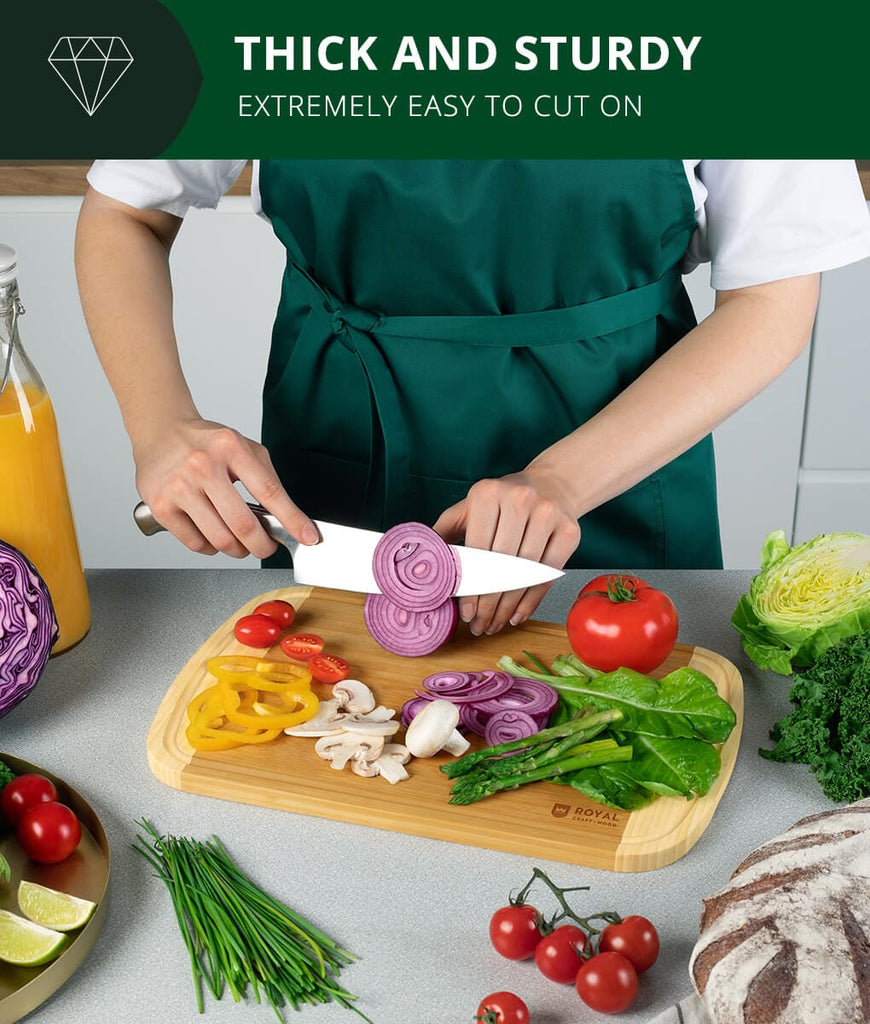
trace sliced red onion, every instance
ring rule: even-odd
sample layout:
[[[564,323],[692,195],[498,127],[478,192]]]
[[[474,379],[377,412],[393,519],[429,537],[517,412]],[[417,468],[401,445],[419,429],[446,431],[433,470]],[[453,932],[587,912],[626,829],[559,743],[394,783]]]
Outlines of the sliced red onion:
[[[457,671],[445,671],[432,674],[423,680],[422,687],[432,693],[439,695],[466,691],[469,685],[469,677],[476,674]]]
[[[473,733],[482,737],[485,733],[486,723],[490,717],[490,713],[482,711],[476,704],[463,704],[459,706],[460,714],[460,726]]]
[[[489,747],[505,742],[510,742],[532,736],[540,730],[536,721],[528,714],[520,710],[507,709],[491,714],[486,724],[484,734],[484,741]]]
[[[550,715],[558,702],[558,694],[556,690],[543,681],[519,677],[513,677],[511,688],[507,691],[489,698],[480,703],[481,710],[492,712],[510,708],[521,710],[530,715]]]
[[[58,636],[58,627],[49,591],[44,581],[30,561],[15,547],[0,540],[0,715],[4,715],[29,694],[40,678],[51,649]]]
[[[385,649],[397,654],[410,657],[426,655],[436,650],[452,636],[458,620],[457,604],[453,598],[448,598],[434,609],[423,611],[415,611],[398,605],[385,595],[368,594],[364,604],[364,619],[371,636]]]
[[[403,726],[407,727],[419,711],[425,706],[435,699],[434,697],[419,696],[415,696],[404,703],[401,710],[400,719]]]
[[[460,576],[460,564],[455,551],[431,528],[421,523],[411,522],[397,525],[385,532],[375,548],[372,566],[374,576],[382,594],[403,608],[415,611],[433,611],[455,594]]]

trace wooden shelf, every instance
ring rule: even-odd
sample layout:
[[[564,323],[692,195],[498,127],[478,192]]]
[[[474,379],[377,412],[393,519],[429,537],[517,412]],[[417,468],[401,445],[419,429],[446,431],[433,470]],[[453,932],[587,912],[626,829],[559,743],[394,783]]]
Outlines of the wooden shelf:
[[[83,195],[86,189],[85,176],[91,161],[63,162],[46,161],[30,162],[0,162],[0,196],[40,196],[44,195],[63,196]],[[857,165],[865,196],[870,201],[870,160],[857,160]],[[246,194],[250,192],[251,168],[249,164],[228,194]]]

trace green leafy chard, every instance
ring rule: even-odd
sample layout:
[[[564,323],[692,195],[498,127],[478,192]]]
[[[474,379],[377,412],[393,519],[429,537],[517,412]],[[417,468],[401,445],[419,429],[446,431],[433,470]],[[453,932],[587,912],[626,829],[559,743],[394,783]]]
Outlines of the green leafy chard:
[[[732,618],[732,624],[739,631],[745,652],[759,667],[789,676],[795,668],[809,666],[835,642],[870,628],[870,536],[858,533],[837,533],[821,534],[802,544],[790,548],[783,531],[773,531],[766,539],[762,548],[760,572],[751,580],[749,593],[740,597]]]
[[[544,779],[569,785],[600,803],[627,810],[639,809],[659,794],[690,799],[708,792],[720,769],[719,751],[712,744],[726,741],[737,721],[732,707],[718,695],[714,682],[696,669],[683,666],[659,681],[626,668],[588,676],[582,663],[567,654],[555,660],[551,672],[537,662],[539,669],[528,670],[507,656],[499,660],[499,667],[518,676],[531,676],[546,681],[558,691],[562,700],[554,724],[530,738],[476,751],[441,767],[442,772],[455,779],[450,802],[468,804],[493,793]]]
[[[536,678],[543,679],[556,689],[567,702],[579,709],[591,707],[597,710],[618,709],[622,715],[620,730],[669,737],[701,738],[712,743],[725,742],[736,723],[735,713],[727,701],[720,697],[712,680],[696,669],[684,665],[658,680],[624,667],[592,678],[582,675],[568,676],[536,674]],[[502,658],[498,665],[508,670],[509,659]]]
[[[631,745],[634,754],[630,760],[616,764],[606,764],[596,769],[578,771],[562,780],[591,798],[625,810],[632,810],[648,802],[657,795],[692,798],[706,794],[719,774],[721,762],[718,750],[704,740],[687,738],[664,738],[635,734],[621,739]]]
[[[804,763],[814,772],[826,796],[833,801],[852,802],[870,795],[870,630],[840,641],[826,650],[812,667],[795,674],[790,699],[794,705],[794,709],[771,730],[771,738],[776,744],[772,750],[760,750],[761,755],[771,760]]]

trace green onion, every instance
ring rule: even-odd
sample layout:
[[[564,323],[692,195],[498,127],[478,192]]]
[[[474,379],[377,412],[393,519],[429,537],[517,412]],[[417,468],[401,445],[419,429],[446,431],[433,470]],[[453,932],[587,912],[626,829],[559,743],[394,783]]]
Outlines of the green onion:
[[[167,887],[190,959],[199,1013],[203,1012],[203,985],[219,1000],[226,987],[237,1002],[251,990],[258,1004],[263,996],[283,1022],[281,1007],[288,1005],[297,1011],[301,1006],[334,1001],[372,1022],[352,1003],[356,999],[338,983],[338,973],[356,958],[299,915],[257,886],[238,868],[216,836],[204,843],[189,837],[162,836],[143,818],[139,823],[148,836],[136,835],[140,845],[132,845],[153,867]]]

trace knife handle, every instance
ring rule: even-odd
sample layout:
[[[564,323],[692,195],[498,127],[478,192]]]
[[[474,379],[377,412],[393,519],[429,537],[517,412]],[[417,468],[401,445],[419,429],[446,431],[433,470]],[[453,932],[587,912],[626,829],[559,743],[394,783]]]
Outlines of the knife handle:
[[[251,502],[246,502],[248,506],[257,518],[270,538],[283,545],[293,554],[298,546],[297,542],[285,531],[278,520],[261,505]],[[155,518],[149,506],[141,500],[134,508],[133,517],[136,524],[142,533],[147,537],[166,530]]]
[[[135,507],[133,511],[133,517],[136,524],[142,533],[147,536],[151,536],[166,529],[154,518],[149,506],[141,500]]]

